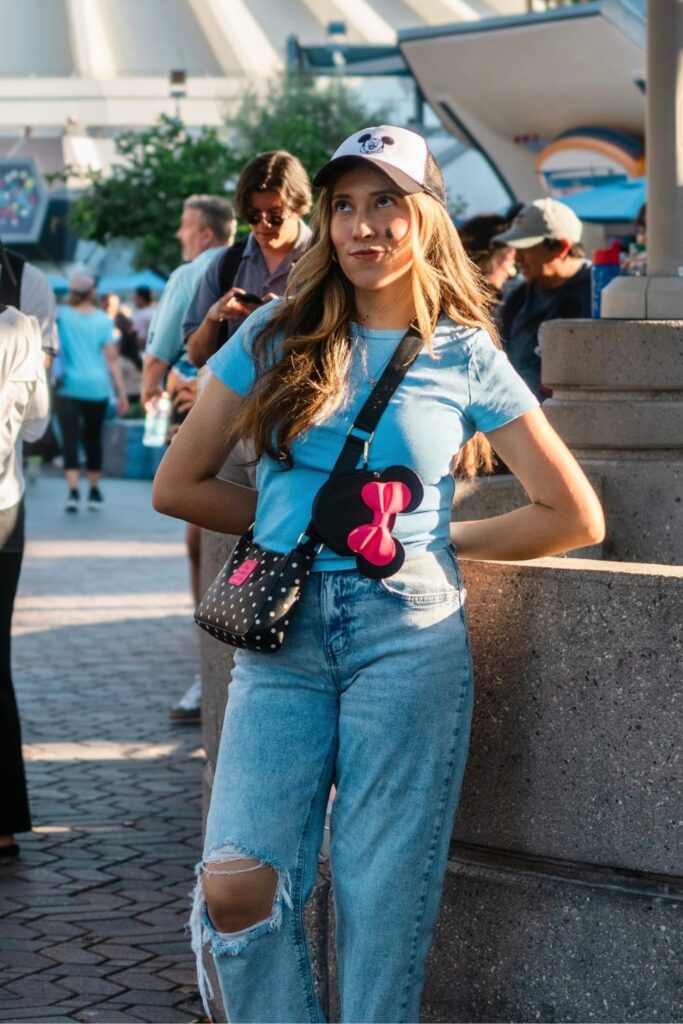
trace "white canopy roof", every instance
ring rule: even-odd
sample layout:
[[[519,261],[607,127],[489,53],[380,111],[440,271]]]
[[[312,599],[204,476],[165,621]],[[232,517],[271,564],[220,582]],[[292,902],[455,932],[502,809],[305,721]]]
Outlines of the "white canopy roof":
[[[525,0],[19,0],[0,0],[0,23],[3,28],[3,44],[0,53],[0,129],[62,127],[69,117],[83,128],[147,125],[162,112],[174,113],[176,103],[169,95],[169,72],[180,68],[188,74],[182,116],[189,125],[221,123],[226,103],[243,89],[245,81],[266,80],[284,68],[287,36],[295,34],[303,44],[327,43],[330,22],[343,23],[346,43],[395,43],[399,31],[525,10]]]

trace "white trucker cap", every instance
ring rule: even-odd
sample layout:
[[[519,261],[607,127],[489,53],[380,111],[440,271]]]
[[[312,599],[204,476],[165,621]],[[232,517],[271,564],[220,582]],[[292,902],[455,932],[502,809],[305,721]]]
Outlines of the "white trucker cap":
[[[339,173],[351,166],[359,159],[367,160],[381,170],[406,194],[425,192],[446,206],[446,193],[441,171],[423,136],[411,130],[391,125],[382,125],[362,129],[347,138],[337,149],[329,162],[323,166],[314,178],[314,186],[325,186]]]
[[[523,207],[514,219],[510,228],[506,231],[493,237],[492,242],[519,248],[527,248],[538,244],[546,239],[564,240],[577,244],[581,239],[583,231],[582,223],[574,212],[565,204],[552,198],[544,198],[532,202]]]

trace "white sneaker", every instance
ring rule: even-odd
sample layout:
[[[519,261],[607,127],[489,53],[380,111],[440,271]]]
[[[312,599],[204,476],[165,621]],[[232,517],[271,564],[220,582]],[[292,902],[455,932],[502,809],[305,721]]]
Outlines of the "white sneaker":
[[[169,719],[176,721],[198,721],[201,717],[201,677],[197,673],[191,686],[177,703],[169,709]]]

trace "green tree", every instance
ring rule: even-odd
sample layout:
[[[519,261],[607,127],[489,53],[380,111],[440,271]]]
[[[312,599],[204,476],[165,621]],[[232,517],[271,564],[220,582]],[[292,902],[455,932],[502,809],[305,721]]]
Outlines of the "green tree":
[[[232,191],[240,163],[218,130],[209,127],[191,135],[178,120],[163,116],[154,126],[142,131],[126,131],[115,140],[118,161],[107,176],[98,171],[90,171],[88,188],[72,207],[71,224],[81,237],[106,244],[116,237],[136,242],[135,264],[139,267],[149,267],[167,275],[179,262],[179,247],[175,236],[184,198],[193,193],[225,194]]]
[[[313,77],[300,74],[286,74],[270,82],[264,94],[252,89],[246,91],[236,112],[227,119],[231,140],[240,159],[245,162],[256,153],[269,150],[284,149],[297,156],[311,176],[326,162],[343,139],[364,125],[383,123],[389,115],[386,108],[369,109],[341,80],[329,80],[323,85]]]

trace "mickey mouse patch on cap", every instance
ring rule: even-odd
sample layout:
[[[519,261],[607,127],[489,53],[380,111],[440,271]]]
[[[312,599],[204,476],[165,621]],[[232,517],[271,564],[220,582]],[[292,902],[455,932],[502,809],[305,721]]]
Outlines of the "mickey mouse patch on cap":
[[[359,137],[358,141],[360,145],[361,152],[364,154],[381,153],[384,149],[385,145],[394,145],[394,138],[388,135],[384,135],[378,138],[378,137],[369,132],[365,132]]]

